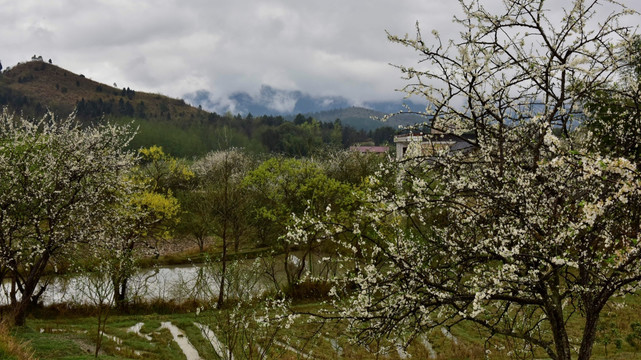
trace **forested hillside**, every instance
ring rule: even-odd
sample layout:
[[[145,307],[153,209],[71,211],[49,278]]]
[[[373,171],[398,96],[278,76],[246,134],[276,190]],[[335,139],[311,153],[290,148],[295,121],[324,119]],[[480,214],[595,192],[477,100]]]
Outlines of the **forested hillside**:
[[[138,128],[138,133],[131,145],[136,148],[159,145],[172,155],[180,157],[191,157],[204,154],[209,151],[237,147],[242,147],[254,152],[271,152],[294,156],[306,156],[325,147],[346,148],[357,143],[385,144],[391,143],[395,130],[389,126],[365,126],[369,131],[346,125],[337,117],[328,122],[299,114],[293,121],[286,121],[282,116],[260,116],[211,113],[192,106],[179,99],[174,99],[163,95],[139,92],[129,88],[119,88],[94,81],[81,74],[76,74],[45,61],[34,60],[6,69],[0,77],[0,106],[7,106],[12,110],[33,117],[41,116],[49,110],[59,114],[68,114],[75,110],[78,118],[87,123],[109,121],[132,124]]]
[[[190,120],[208,117],[206,112],[188,105],[183,100],[173,99],[162,95],[138,92],[127,87],[121,89],[94,81],[81,74],[76,74],[55,65],[42,61],[35,60],[24,63],[20,63],[4,71],[0,80],[0,104],[8,105],[28,115],[40,115],[48,109],[58,113],[68,113],[77,108],[77,114],[79,118],[86,120],[98,118],[102,116],[127,116],[156,121],[182,118]]]

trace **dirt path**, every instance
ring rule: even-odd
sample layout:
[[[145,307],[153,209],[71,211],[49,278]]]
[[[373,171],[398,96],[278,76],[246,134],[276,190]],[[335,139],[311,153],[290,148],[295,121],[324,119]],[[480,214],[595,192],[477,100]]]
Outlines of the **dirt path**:
[[[139,336],[144,338],[149,341],[152,341],[152,337],[150,335],[141,333],[141,329],[144,325],[144,323],[142,322],[140,322],[135,325],[127,329],[127,333],[133,333]]]
[[[207,325],[203,325],[199,323],[194,322],[194,325],[200,329],[203,336],[204,337],[209,340],[215,351],[219,357],[223,359],[227,359],[228,354],[229,355],[225,345],[220,342],[214,333]],[[228,360],[233,360],[233,356],[232,354]]]
[[[184,332],[170,322],[161,322],[161,329],[168,329],[172,335],[174,340],[178,345],[181,349],[188,360],[202,360],[202,359],[197,351],[194,347],[189,341]]]

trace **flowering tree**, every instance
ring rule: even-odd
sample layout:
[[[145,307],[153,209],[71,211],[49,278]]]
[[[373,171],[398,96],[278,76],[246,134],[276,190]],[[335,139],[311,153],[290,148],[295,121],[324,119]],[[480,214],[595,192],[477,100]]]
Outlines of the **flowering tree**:
[[[123,182],[123,175],[133,166],[133,156],[124,149],[131,137],[131,132],[127,128],[108,125],[81,127],[73,118],[59,119],[50,114],[37,121],[32,121],[14,116],[6,110],[0,115],[0,265],[1,275],[11,277],[11,319],[4,319],[18,325],[23,324],[28,307],[47,265],[56,257],[70,254],[74,244],[85,242],[90,243],[102,238],[104,221],[109,217],[113,203],[117,202]]]
[[[250,158],[239,149],[212,152],[193,164],[192,168],[198,179],[198,187],[193,190],[193,196],[192,209],[200,205],[201,210],[209,214],[201,218],[206,231],[217,236],[221,241],[221,269],[217,305],[220,309],[225,302],[228,271],[228,253],[230,245],[234,244],[234,251],[238,252],[240,241],[248,233],[249,197],[242,181],[251,164]]]
[[[550,19],[543,0],[506,0],[501,13],[490,14],[479,1],[460,1],[466,17],[455,20],[462,28],[460,40],[443,41],[435,31],[433,41],[424,40],[419,29],[415,37],[389,36],[391,40],[415,49],[421,54],[420,68],[399,66],[410,82],[405,91],[425,97],[431,104],[425,112],[433,128],[449,132],[470,144],[466,151],[433,150],[428,156],[418,154],[384,170],[373,182],[353,220],[340,223],[322,213],[309,213],[288,235],[291,242],[305,236],[304,227],[324,228],[350,255],[352,270],[337,282],[354,291],[335,291],[343,318],[348,318],[362,341],[393,335],[410,341],[413,336],[433,328],[470,322],[487,331],[487,337],[506,337],[521,345],[510,350],[524,356],[543,349],[551,359],[591,358],[600,313],[613,297],[635,291],[641,278],[641,245],[639,241],[641,210],[641,178],[634,162],[595,146],[599,133],[588,131],[582,124],[595,116],[583,110],[595,92],[610,88],[620,79],[621,49],[629,46],[634,38],[617,20],[630,12],[612,0],[569,1],[560,20]],[[580,333],[569,333],[569,320],[580,322]],[[386,173],[396,181],[379,180]]]

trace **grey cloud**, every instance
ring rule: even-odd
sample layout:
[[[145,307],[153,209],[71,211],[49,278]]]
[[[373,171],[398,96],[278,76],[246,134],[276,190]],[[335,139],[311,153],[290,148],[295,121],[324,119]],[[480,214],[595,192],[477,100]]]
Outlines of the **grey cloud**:
[[[243,92],[260,98],[261,86],[268,85],[289,91],[300,91],[317,96],[345,96],[353,103],[400,98],[394,90],[403,86],[399,72],[388,64],[416,64],[419,57],[412,51],[386,41],[385,29],[394,34],[414,33],[414,24],[418,20],[425,32],[435,28],[446,37],[459,31],[452,23],[452,16],[460,12],[457,1],[431,0],[336,0],[314,1],[286,0],[165,0],[109,1],[67,0],[44,2],[33,0],[6,2],[0,12],[0,59],[5,67],[29,59],[35,52],[70,70],[110,84],[114,82],[137,90],[159,92],[178,98],[205,89],[214,102],[223,103],[231,94]],[[291,102],[284,98],[269,106],[285,108],[291,107]],[[502,0],[486,0],[487,7],[498,7]],[[641,4],[628,0],[628,5],[641,10]],[[558,2],[550,2],[551,11],[557,11]]]

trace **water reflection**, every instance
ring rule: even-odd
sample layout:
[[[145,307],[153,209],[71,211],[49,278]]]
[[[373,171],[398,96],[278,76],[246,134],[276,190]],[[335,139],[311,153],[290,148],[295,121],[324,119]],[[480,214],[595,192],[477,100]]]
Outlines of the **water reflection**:
[[[183,301],[191,299],[200,300],[208,300],[217,296],[219,289],[220,277],[217,273],[217,269],[211,267],[194,265],[179,267],[160,267],[142,270],[136,273],[128,282],[128,299],[133,302],[141,302],[157,300],[170,301]],[[96,275],[77,275],[73,276],[61,276],[45,279],[49,284],[39,300],[45,305],[67,302],[71,303],[92,304],[101,297],[105,301],[110,301],[113,295],[113,286],[106,277],[101,278]],[[4,305],[9,304],[11,284],[6,281],[2,285],[2,294],[0,294],[0,304]],[[248,291],[253,289],[243,289]]]
[[[182,302],[190,300],[209,301],[217,298],[220,287],[221,271],[219,262],[207,264],[151,268],[141,270],[129,279],[127,289],[127,300],[132,303],[150,302],[156,300]],[[226,298],[245,298],[261,294],[267,291],[275,291],[282,289],[287,280],[284,269],[283,259],[287,259],[287,266],[292,274],[299,271],[326,278],[336,274],[337,270],[334,263],[314,254],[305,262],[295,255],[291,254],[286,258],[261,258],[254,260],[241,260],[227,264],[225,290]],[[61,303],[74,303],[94,305],[111,303],[113,296],[113,287],[109,278],[101,274],[86,275],[86,274],[66,276],[56,276],[42,279],[41,284],[49,283],[38,301],[44,305],[49,305]],[[0,305],[6,305],[10,303],[11,282],[5,281],[0,289]]]

